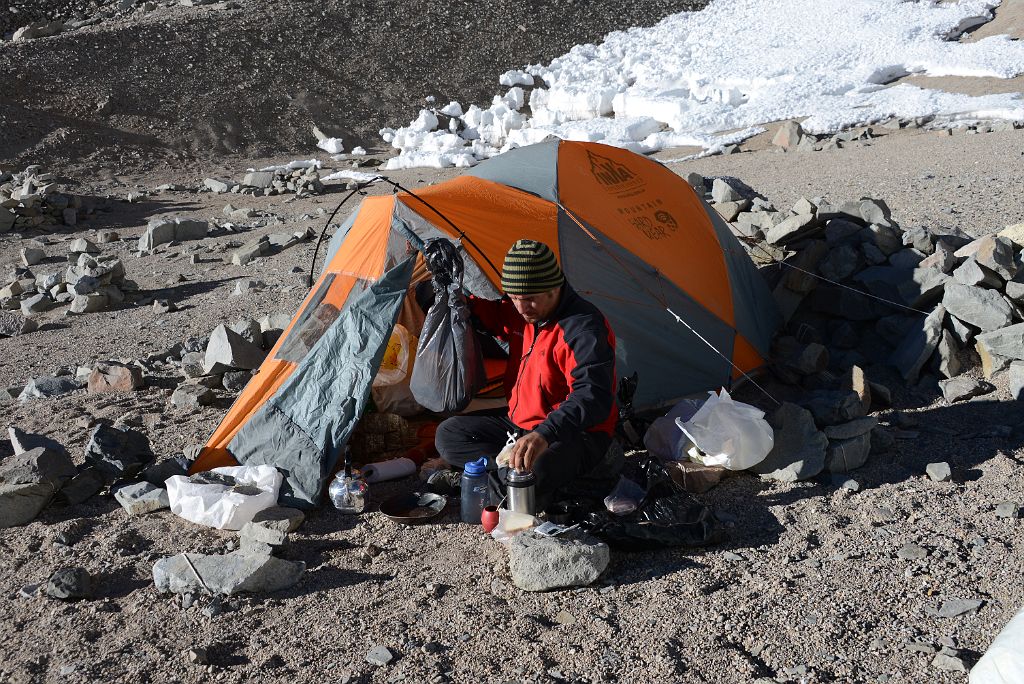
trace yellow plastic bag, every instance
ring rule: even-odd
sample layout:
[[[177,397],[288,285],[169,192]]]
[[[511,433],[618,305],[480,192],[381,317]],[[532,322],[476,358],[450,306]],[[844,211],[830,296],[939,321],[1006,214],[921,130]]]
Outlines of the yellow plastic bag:
[[[390,338],[380,367],[372,385],[372,398],[378,410],[384,413],[392,413],[402,416],[410,416],[418,414],[423,410],[410,392],[409,381],[414,363],[417,340],[402,324],[396,324]]]

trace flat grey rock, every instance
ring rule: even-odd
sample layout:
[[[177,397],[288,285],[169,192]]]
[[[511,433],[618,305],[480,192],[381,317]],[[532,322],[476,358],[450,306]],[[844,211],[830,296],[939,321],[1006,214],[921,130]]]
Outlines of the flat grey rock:
[[[1024,323],[1019,323],[999,329],[978,334],[976,338],[979,345],[983,345],[988,353],[1012,359],[1024,360]]]
[[[394,660],[395,656],[386,646],[379,646],[372,647],[366,654],[365,659],[368,663],[381,667],[388,665]]]
[[[914,321],[913,326],[900,343],[891,357],[891,364],[897,368],[904,379],[911,382],[916,381],[922,368],[935,351],[941,339],[943,322],[945,317],[946,311],[942,305],[938,305],[927,317]]]
[[[128,429],[120,429],[101,423],[93,429],[85,450],[85,461],[94,467],[107,478],[107,482],[133,477],[154,459],[154,455],[148,439],[143,433]]]
[[[942,393],[947,402],[952,403],[965,400],[993,392],[995,389],[994,385],[985,381],[963,376],[959,376],[946,380],[939,381],[939,386]]]
[[[947,311],[958,318],[985,331],[993,331],[1010,325],[1012,321],[1012,311],[1009,305],[997,291],[964,285],[955,282],[951,282],[946,285],[942,303]]]
[[[921,560],[927,557],[927,550],[917,544],[909,543],[901,547],[897,552],[897,557],[906,560]]]
[[[240,335],[224,325],[219,325],[211,332],[204,359],[204,369],[207,374],[222,373],[229,370],[250,370],[258,368],[262,363],[265,357],[265,352],[259,347],[246,340]]]
[[[35,398],[44,398],[62,395],[82,388],[82,383],[72,378],[66,377],[55,377],[45,376],[31,379],[23,389],[18,398],[22,402]]]
[[[277,591],[293,586],[299,580],[305,569],[305,563],[289,561],[270,556],[234,552],[224,555],[209,555],[189,554],[188,558],[195,568],[194,572],[182,554],[162,559],[154,565],[153,574],[155,585],[159,591],[176,593],[199,592],[204,590],[204,586],[214,593],[229,595],[243,592],[254,593],[267,593]],[[203,582],[196,575],[197,571]]]
[[[836,425],[826,426],[823,430],[825,436],[831,440],[840,440],[849,439],[872,431],[878,424],[878,419],[870,416],[855,419],[849,422]]]
[[[18,484],[0,484],[0,529],[22,525],[32,521],[50,503],[56,492],[56,486],[46,483]]]
[[[145,481],[123,486],[117,489],[115,493],[115,498],[122,507],[131,515],[140,515],[170,507],[167,490]]]
[[[554,589],[589,585],[595,581],[606,568],[610,560],[609,546],[589,535],[568,533],[556,538],[539,536],[530,531],[525,531],[512,538],[508,545],[510,574],[514,585],[525,591],[545,591]]]
[[[957,599],[951,599],[943,602],[936,613],[937,617],[950,618],[956,617],[977,611],[984,603],[982,600]]]

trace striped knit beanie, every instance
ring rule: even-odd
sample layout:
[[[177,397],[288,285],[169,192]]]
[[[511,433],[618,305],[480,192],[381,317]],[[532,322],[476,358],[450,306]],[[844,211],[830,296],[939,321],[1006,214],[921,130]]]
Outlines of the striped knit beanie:
[[[543,243],[527,239],[520,239],[510,249],[506,255],[503,265],[501,277],[501,285],[505,294],[526,296],[537,294],[558,288],[566,281],[552,250]]]

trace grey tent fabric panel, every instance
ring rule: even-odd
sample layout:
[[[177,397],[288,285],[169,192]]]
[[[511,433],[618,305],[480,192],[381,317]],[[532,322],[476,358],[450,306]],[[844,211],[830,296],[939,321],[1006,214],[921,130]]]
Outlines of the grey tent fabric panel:
[[[702,204],[710,217],[723,252],[730,281],[736,330],[744,336],[765,359],[769,356],[772,339],[782,322],[782,318],[768,285],[752,261],[720,215],[702,200]]]
[[[337,253],[355,222],[362,205],[359,205],[356,209],[336,231],[330,240],[326,256],[320,268],[319,274],[321,274]]]
[[[563,269],[570,283],[580,294],[598,307],[609,321],[616,338],[616,374],[621,377],[638,371],[639,383],[634,404],[638,409],[658,407],[691,393],[728,384],[732,367],[727,359],[732,356],[735,331],[637,257],[588,225],[589,229],[602,244],[597,244],[560,210],[558,224]],[[725,358],[716,353],[673,317],[665,308],[671,308],[723,354]]]
[[[363,293],[350,295],[335,323],[324,333],[281,387],[238,432],[228,445],[228,450],[240,464],[273,464],[287,473],[281,501],[303,507],[316,506],[327,477],[337,462],[340,452],[369,400],[372,381],[379,367],[412,276],[414,258],[409,258],[383,276]]]
[[[456,245],[465,265],[465,272],[463,280],[463,287],[469,293],[483,298],[495,300],[501,298],[501,294],[494,286],[484,273],[481,266],[474,257],[469,254],[465,246],[458,240],[454,239],[404,204],[403,200],[397,200],[395,204],[395,218],[402,226],[406,230],[410,232],[424,243],[430,239],[441,238],[446,239]]]
[[[553,202],[558,202],[557,173],[557,156],[560,140],[556,139],[510,150],[496,157],[488,159],[469,170],[466,174],[517,188]]]

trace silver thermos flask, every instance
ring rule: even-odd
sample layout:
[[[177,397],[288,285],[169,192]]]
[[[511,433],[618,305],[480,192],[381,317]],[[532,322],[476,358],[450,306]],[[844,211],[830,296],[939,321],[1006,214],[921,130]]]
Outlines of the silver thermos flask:
[[[536,476],[531,472],[519,472],[513,469],[508,472],[506,480],[509,509],[514,512],[522,513],[531,515],[535,515],[535,490]]]

